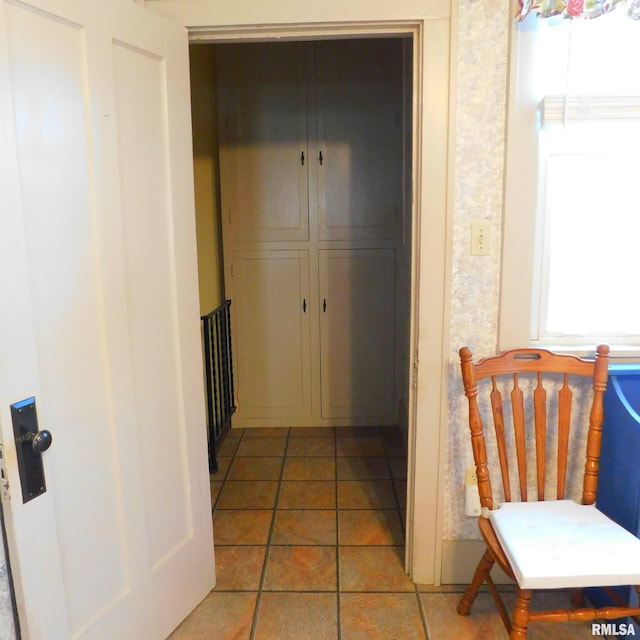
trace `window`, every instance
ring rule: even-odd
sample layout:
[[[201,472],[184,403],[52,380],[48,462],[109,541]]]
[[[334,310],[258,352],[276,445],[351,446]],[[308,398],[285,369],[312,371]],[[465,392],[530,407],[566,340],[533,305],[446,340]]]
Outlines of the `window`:
[[[599,342],[610,342],[616,355],[640,355],[640,231],[640,74],[636,68],[640,55],[640,23],[629,19],[621,10],[593,20],[538,20],[533,14],[514,28],[508,134],[500,329],[500,347],[505,348],[527,344],[587,351]]]

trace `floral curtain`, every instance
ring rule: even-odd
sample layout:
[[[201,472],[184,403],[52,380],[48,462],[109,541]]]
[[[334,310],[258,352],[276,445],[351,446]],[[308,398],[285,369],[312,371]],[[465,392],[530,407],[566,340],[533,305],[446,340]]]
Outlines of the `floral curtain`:
[[[530,12],[535,11],[539,17],[545,18],[553,16],[561,16],[565,18],[596,18],[618,8],[626,8],[629,17],[636,20],[640,20],[640,0],[518,0],[519,10],[516,16],[516,20],[520,21],[525,19]]]

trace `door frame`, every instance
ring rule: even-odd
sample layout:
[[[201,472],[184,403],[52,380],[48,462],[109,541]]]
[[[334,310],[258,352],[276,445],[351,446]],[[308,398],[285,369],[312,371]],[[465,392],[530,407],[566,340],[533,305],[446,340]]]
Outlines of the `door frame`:
[[[450,70],[451,20],[448,16],[429,19],[366,22],[361,21],[259,25],[255,24],[187,26],[190,43],[220,43],[280,40],[308,40],[355,37],[411,37],[413,44],[411,178],[411,279],[409,348],[408,449],[406,540],[405,569],[415,583],[439,585],[441,579],[447,420],[447,383],[448,379],[451,242],[452,140],[450,133],[451,103],[450,99],[451,77]],[[147,7],[153,10],[155,2],[148,2]]]

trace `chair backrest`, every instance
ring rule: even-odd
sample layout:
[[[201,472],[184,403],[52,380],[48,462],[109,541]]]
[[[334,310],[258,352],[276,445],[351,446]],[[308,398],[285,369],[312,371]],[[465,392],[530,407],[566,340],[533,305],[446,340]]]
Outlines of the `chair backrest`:
[[[462,376],[469,407],[469,421],[481,506],[488,509],[494,508],[492,488],[487,456],[487,445],[478,399],[480,381],[488,379],[483,385],[489,395],[488,404],[493,422],[504,500],[528,500],[527,473],[527,459],[535,459],[537,499],[544,500],[548,466],[547,451],[553,449],[547,442],[549,432],[555,430],[557,434],[557,472],[555,496],[546,498],[565,499],[572,407],[575,395],[570,385],[569,376],[577,376],[591,380],[593,390],[589,412],[582,494],[582,504],[594,504],[596,496],[603,414],[602,401],[607,382],[609,346],[598,345],[595,360],[588,360],[569,355],[555,354],[547,350],[528,348],[505,351],[498,355],[473,362],[471,351],[465,347],[460,350]],[[553,380],[552,386],[558,387],[555,428],[548,424],[548,402],[546,385],[549,379]],[[510,462],[516,467],[520,496],[512,490],[510,479]],[[535,449],[534,455],[527,456],[527,442]],[[523,379],[532,376],[533,382],[523,384]],[[525,391],[532,396],[529,401],[525,401]],[[501,379],[508,378],[506,391]],[[527,421],[532,423],[527,430]]]

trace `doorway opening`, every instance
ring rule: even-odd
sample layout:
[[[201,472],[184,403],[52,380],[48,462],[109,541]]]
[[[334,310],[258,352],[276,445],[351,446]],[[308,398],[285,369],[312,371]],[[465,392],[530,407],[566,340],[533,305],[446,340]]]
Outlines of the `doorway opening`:
[[[389,38],[229,45],[195,45],[191,50],[202,311],[206,314],[226,296],[234,299],[235,366],[238,394],[243,394],[235,426],[400,425],[407,441],[411,231],[411,39]]]
[[[238,412],[234,416],[234,427],[355,427],[372,435],[381,427],[396,427],[408,446],[411,345],[412,153],[413,37],[406,35],[232,43],[193,43],[190,52],[201,310],[203,316],[225,299],[231,299]]]

